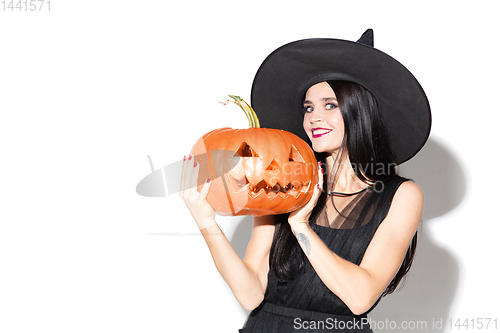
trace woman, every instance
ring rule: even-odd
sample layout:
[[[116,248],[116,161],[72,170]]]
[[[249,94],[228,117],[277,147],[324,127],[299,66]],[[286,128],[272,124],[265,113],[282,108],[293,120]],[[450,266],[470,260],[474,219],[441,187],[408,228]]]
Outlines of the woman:
[[[335,332],[371,332],[366,316],[382,296],[392,292],[410,267],[416,244],[416,233],[423,211],[423,194],[418,185],[397,175],[396,166],[414,156],[426,142],[430,129],[430,111],[425,94],[411,73],[394,59],[372,47],[372,31],[368,30],[357,43],[332,39],[304,40],[288,44],[276,50],[266,59],[257,73],[252,89],[252,104],[263,126],[288,130],[309,141],[320,162],[320,178],[311,200],[300,209],[289,214],[254,218],[252,234],[243,262],[237,255],[215,221],[215,213],[205,200],[210,187],[209,180],[199,193],[195,186],[199,168],[189,156],[184,163],[181,194],[207,242],[217,268],[240,304],[252,312],[241,332],[288,332],[300,329]]]

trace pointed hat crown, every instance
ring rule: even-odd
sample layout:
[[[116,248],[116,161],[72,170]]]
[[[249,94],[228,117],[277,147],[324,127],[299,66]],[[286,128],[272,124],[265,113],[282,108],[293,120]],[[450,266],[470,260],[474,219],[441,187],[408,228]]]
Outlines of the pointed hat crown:
[[[357,43],[363,44],[372,47],[374,47],[374,40],[373,29],[367,29],[357,41]]]

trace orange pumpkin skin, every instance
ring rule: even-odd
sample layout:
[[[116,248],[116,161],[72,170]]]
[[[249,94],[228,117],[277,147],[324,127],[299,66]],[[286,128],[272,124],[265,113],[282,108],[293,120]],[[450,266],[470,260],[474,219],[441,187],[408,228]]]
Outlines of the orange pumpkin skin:
[[[249,215],[258,216],[279,214],[293,211],[305,205],[310,199],[318,180],[317,162],[313,152],[307,143],[294,134],[282,130],[262,128],[234,129],[229,128],[221,128],[207,133],[196,142],[191,152],[196,162],[200,163],[200,171],[198,179],[198,191],[202,187],[206,179],[210,178],[212,182],[207,198],[208,203],[220,215]]]

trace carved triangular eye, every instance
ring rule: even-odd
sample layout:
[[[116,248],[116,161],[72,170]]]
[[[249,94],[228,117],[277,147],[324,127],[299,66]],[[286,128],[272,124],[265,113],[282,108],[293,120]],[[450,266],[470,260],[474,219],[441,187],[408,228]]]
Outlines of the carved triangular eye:
[[[291,145],[291,148],[289,157],[289,161],[292,162],[300,162],[305,163],[305,162],[301,155],[297,149],[294,145]]]
[[[269,166],[268,166],[266,170],[269,171],[277,171],[281,170],[281,168],[277,162],[273,159]]]
[[[243,142],[237,151],[234,156],[247,157],[259,157],[259,155],[245,142]]]

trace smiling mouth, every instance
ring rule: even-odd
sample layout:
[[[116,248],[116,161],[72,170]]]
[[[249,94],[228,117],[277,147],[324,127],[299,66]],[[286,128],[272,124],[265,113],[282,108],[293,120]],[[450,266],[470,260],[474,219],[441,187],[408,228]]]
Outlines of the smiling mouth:
[[[314,129],[312,130],[312,134],[313,138],[317,138],[327,134],[332,131],[331,129],[327,129],[317,128],[319,129]]]

